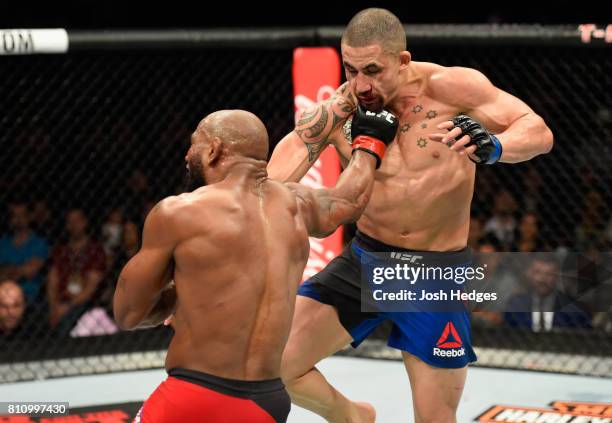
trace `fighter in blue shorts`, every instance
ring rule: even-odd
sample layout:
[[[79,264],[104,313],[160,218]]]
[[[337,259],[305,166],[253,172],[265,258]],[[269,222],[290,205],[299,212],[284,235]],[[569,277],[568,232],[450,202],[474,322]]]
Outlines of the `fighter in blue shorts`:
[[[365,211],[357,223],[359,233],[343,253],[303,286],[297,300],[290,337],[284,353],[281,373],[293,402],[318,414],[331,422],[374,422],[376,412],[370,404],[350,401],[328,383],[314,365],[351,343],[358,344],[384,319],[392,319],[394,327],[388,345],[401,350],[411,385],[416,422],[456,422],[456,411],[464,386],[468,363],[475,360],[470,338],[469,315],[464,312],[433,312],[377,313],[361,312],[359,251],[393,250],[408,255],[426,252],[442,264],[461,265],[462,259],[469,259],[466,249],[476,168],[498,162],[517,163],[551,151],[553,140],[552,133],[540,116],[521,100],[497,88],[479,71],[467,68],[441,66],[433,63],[412,61],[406,46],[406,36],[403,25],[391,12],[381,9],[367,9],[355,15],[346,28],[341,43],[343,65],[347,80],[332,97],[304,111],[294,130],[277,145],[268,167],[270,177],[282,180],[299,181],[329,144],[334,146],[345,165],[350,157],[352,142],[350,119],[358,104],[372,113],[387,108],[399,118],[399,130],[375,176],[375,188]],[[376,139],[377,129],[373,128],[369,135]]]
[[[302,284],[297,294],[334,307],[337,312],[340,322],[352,337],[352,346],[356,347],[383,322],[388,319],[394,322],[388,342],[389,346],[410,353],[429,365],[441,368],[462,368],[477,359],[471,345],[469,315],[467,311],[456,311],[462,303],[445,308],[432,302],[405,302],[398,306],[386,303],[372,304],[372,307],[378,306],[380,311],[365,311],[362,302],[362,285],[369,279],[362,274],[362,258],[372,252],[381,253],[385,252],[406,253],[418,259],[418,265],[425,265],[431,268],[452,268],[471,264],[471,251],[466,248],[458,251],[437,253],[412,251],[386,245],[358,231],[356,235],[344,250],[342,254],[331,261],[326,268]],[[426,290],[432,281],[416,281],[411,287],[419,286]],[[452,281],[435,281],[445,283],[446,292],[454,288],[461,289]],[[374,257],[375,263],[386,264]],[[436,283],[432,292],[438,289],[439,283]],[[424,307],[424,311],[419,311],[418,307]]]

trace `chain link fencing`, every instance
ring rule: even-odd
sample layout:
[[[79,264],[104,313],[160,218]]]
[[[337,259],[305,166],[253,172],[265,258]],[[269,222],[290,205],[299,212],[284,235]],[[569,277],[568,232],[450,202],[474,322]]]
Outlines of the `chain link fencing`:
[[[270,133],[271,147],[293,128],[292,48],[261,46],[225,49],[213,47],[156,51],[132,49],[78,52],[62,55],[0,56],[0,201],[1,225],[0,270],[4,279],[16,279],[25,289],[28,305],[17,331],[4,332],[0,341],[0,382],[163,366],[163,351],[172,336],[166,327],[121,334],[112,321],[111,300],[118,272],[138,243],[143,220],[151,206],[162,198],[182,191],[184,164],[190,134],[203,117],[215,109],[246,108],[260,117]],[[598,270],[589,283],[606,283],[605,265],[596,256],[609,249],[612,237],[612,173],[612,54],[607,46],[530,45],[506,40],[501,45],[460,42],[451,37],[412,44],[408,44],[414,60],[477,68],[488,76],[495,85],[522,99],[547,121],[556,138],[553,152],[523,164],[479,167],[472,209],[471,247],[485,251],[575,251],[584,253]],[[536,332],[529,328],[512,327],[500,314],[475,312],[473,338],[481,365],[612,376],[612,307],[607,302],[589,311],[589,324]],[[67,311],[58,322],[49,308],[49,280],[62,262],[73,260],[62,246],[81,229],[94,240],[85,260],[98,276],[94,290],[84,303]],[[15,252],[6,247],[24,220],[36,235],[31,247],[42,259],[42,267],[32,274],[17,270]],[[371,342],[358,350],[342,352],[377,358],[399,358],[398,353],[384,347],[385,327],[375,333]],[[59,275],[61,290],[73,289],[69,275]]]

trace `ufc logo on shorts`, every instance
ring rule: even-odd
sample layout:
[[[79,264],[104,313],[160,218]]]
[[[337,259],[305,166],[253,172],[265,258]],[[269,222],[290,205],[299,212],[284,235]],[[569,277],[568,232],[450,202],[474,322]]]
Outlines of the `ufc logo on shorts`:
[[[391,252],[390,254],[391,258],[397,259],[398,260],[409,261],[412,263],[416,263],[420,260],[423,259],[423,256],[410,254],[408,253],[395,252]]]
[[[372,112],[370,111],[366,111],[366,115],[369,116],[384,117],[386,121],[390,123],[394,123],[395,116],[387,111],[383,111],[379,113]]]

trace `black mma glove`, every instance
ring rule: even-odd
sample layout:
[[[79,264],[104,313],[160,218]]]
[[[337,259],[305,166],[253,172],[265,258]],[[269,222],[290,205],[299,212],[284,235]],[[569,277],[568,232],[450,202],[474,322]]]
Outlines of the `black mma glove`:
[[[474,154],[479,158],[479,162],[470,158],[473,162],[480,164],[494,164],[500,159],[502,152],[502,146],[499,140],[493,135],[488,132],[479,122],[468,116],[464,115],[458,115],[452,119],[453,124],[457,127],[461,128],[461,134],[455,138],[459,139],[464,135],[470,136],[470,142],[465,145],[465,149],[475,144],[477,148]]]
[[[359,105],[352,119],[351,128],[351,133],[353,152],[357,150],[362,150],[374,155],[377,160],[376,169],[380,166],[387,145],[392,142],[395,137],[398,126],[398,121],[396,117],[388,111],[384,110],[378,113],[369,111]]]

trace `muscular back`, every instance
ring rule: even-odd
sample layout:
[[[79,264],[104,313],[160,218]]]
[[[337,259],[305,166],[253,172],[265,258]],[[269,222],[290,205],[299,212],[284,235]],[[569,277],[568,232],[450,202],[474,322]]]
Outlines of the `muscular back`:
[[[229,378],[252,380],[278,377],[281,354],[289,333],[295,298],[295,293],[308,257],[308,234],[299,216],[295,196],[282,184],[264,178],[261,183],[235,184],[219,183],[179,197],[176,217],[181,227],[182,237],[174,251],[175,271],[174,276],[178,299],[174,322],[175,334],[169,349],[166,364],[168,368],[180,366]]]

